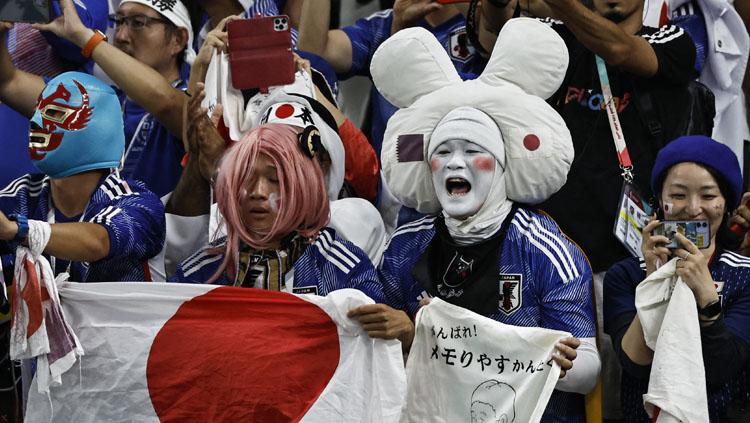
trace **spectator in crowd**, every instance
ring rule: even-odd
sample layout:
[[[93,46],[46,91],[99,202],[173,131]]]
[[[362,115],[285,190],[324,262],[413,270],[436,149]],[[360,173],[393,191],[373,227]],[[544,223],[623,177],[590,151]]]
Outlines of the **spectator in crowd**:
[[[171,280],[178,282],[211,283],[268,289],[279,291],[324,295],[336,289],[347,288],[359,289],[379,303],[384,301],[382,288],[371,262],[362,250],[338,236],[335,230],[327,227],[330,208],[323,172],[316,157],[324,153],[318,130],[313,124],[303,130],[287,124],[270,123],[256,127],[228,150],[221,160],[216,178],[215,195],[218,207],[226,223],[226,237],[208,246],[183,262]]]
[[[182,133],[182,108],[186,97],[182,92],[186,83],[187,67],[181,66],[195,55],[189,47],[192,33],[186,9],[179,0],[165,1],[128,0],[121,3],[117,13],[111,18],[116,28],[114,46],[107,44],[102,34],[84,26],[77,14],[72,0],[61,0],[63,15],[49,24],[35,26],[40,29],[50,31],[80,47],[84,57],[91,57],[122,90],[123,116],[125,123],[126,151],[122,172],[124,177],[142,180],[150,190],[161,196],[172,191],[181,173],[180,163],[184,155],[184,148],[178,134]],[[22,114],[31,116],[38,96],[44,86],[44,79],[15,70],[5,54],[0,66],[0,98]]]
[[[654,147],[636,109],[634,97],[645,90],[650,92],[662,123],[667,121],[667,107],[683,97],[686,83],[695,76],[695,47],[687,34],[675,25],[658,28],[643,27],[642,22],[643,0],[626,0],[615,4],[594,0],[594,12],[575,0],[544,0],[546,4],[562,22],[547,20],[567,43],[570,59],[566,79],[560,89],[550,100],[564,118],[572,134],[575,150],[575,159],[565,186],[541,207],[553,216],[566,234],[580,244],[590,260],[594,272],[603,272],[614,262],[628,255],[612,234],[622,181],[621,173],[603,98],[595,58],[597,54],[606,62],[612,93],[633,167],[635,184],[648,196],[648,177],[655,155]],[[506,7],[515,9],[516,3],[511,0]],[[495,7],[489,2],[485,10]]]
[[[663,143],[681,134],[662,140],[652,139],[639,108],[638,97],[648,95],[664,134],[669,134],[680,118],[674,111],[687,102],[687,82],[695,77],[695,47],[688,34],[681,28],[669,25],[658,28],[645,27],[642,23],[644,0],[625,0],[617,2],[593,1],[593,11],[577,0],[546,0],[531,2],[510,0],[505,7],[498,7],[496,2],[483,2],[483,29],[496,33],[517,7],[537,16],[553,16],[561,21],[546,20],[566,42],[570,58],[566,76],[560,89],[548,100],[562,116],[571,132],[575,151],[575,158],[564,187],[541,206],[582,249],[589,260],[594,273],[596,304],[601,304],[603,273],[615,262],[630,255],[613,234],[623,180],[618,152],[615,147],[595,58],[599,56],[605,61],[611,91],[630,160],[635,183],[645,198],[650,198],[648,179],[656,153]],[[616,361],[605,338],[602,343],[604,403],[616,396],[617,376]],[[618,411],[605,404],[605,417],[617,417]],[[601,323],[601,305],[596,312]]]
[[[204,99],[204,88],[202,82],[215,51],[225,51],[227,43],[226,23],[238,17],[231,16],[224,19],[208,36],[197,57],[191,72],[190,83],[194,96],[189,100],[186,118],[187,139],[190,153],[183,175],[167,205],[168,226],[175,225],[176,230],[171,231],[167,240],[166,264],[167,270],[207,242],[207,236],[215,237],[220,226],[214,226],[216,219],[208,221],[209,211],[213,216],[219,214],[210,209],[211,187],[217,161],[232,142],[239,140],[248,117],[237,113],[238,107],[228,106],[235,114],[225,114],[221,103],[216,104],[210,119],[205,108],[201,107]],[[305,115],[317,123],[327,154],[320,157],[330,200],[335,202],[341,194],[359,196],[373,201],[377,188],[378,165],[376,156],[363,134],[337,108],[326,79],[312,67],[310,61],[294,56],[298,71],[294,84],[272,88],[268,94],[256,93],[246,103],[244,94],[230,87],[224,87],[224,101],[231,100],[245,113],[255,113],[259,118],[287,116],[283,113],[276,114],[275,104],[287,103],[283,110],[293,108],[298,111],[279,121],[305,129]],[[383,225],[372,205],[352,197],[332,205],[332,220],[329,225],[336,229],[339,235],[364,249],[373,260],[377,260],[382,252],[384,233]],[[373,217],[362,224],[352,224],[349,218],[353,213]],[[216,129],[219,122],[226,128],[223,135]],[[228,81],[219,76],[211,85]]]
[[[729,146],[738,157],[743,157],[743,140],[750,139],[742,83],[750,48],[750,39],[743,21],[742,13],[747,13],[745,1],[729,2],[725,0],[660,0],[646,3],[643,24],[651,26],[662,25],[670,23],[683,28],[690,36],[696,46],[696,69],[699,75],[699,81],[706,85],[714,95],[716,113],[711,137]]]
[[[357,75],[370,76],[370,62],[373,55],[382,42],[402,28],[413,26],[423,27],[433,33],[449,54],[454,65],[464,78],[473,78],[483,69],[485,62],[475,51],[466,34],[466,20],[457,7],[452,5],[442,5],[432,0],[397,0],[392,9],[381,11],[366,18],[360,19],[353,25],[328,31],[331,4],[330,0],[308,1],[303,3],[300,21],[300,35],[297,47],[301,50],[310,52],[320,56],[328,62],[342,79]],[[372,128],[369,139],[379,155],[387,120],[398,109],[382,97],[374,87],[371,92]]]
[[[8,50],[12,61],[18,69],[37,75],[53,77],[63,72],[88,68],[89,62],[81,56],[79,48],[65,40],[51,34],[42,32],[25,23],[18,23],[8,31]],[[3,129],[3,154],[0,158],[0,186],[4,186],[13,180],[27,173],[35,172],[28,155],[28,117],[22,116],[3,103],[0,107],[0,125]],[[75,4],[79,15],[86,26],[104,31],[107,26],[107,6],[98,2],[79,2]],[[53,3],[52,16],[59,15],[59,8]]]
[[[0,191],[0,245],[6,280],[12,280],[16,245],[25,244],[50,256],[54,274],[67,272],[75,282],[150,280],[147,261],[161,250],[165,238],[164,208],[159,199],[140,182],[122,179],[114,170],[118,167],[124,151],[123,125],[118,98],[110,87],[87,73],[68,72],[50,80],[42,93],[32,118],[29,139],[29,152],[34,164],[42,173],[22,176]]]
[[[476,108],[462,107],[450,112],[442,119],[432,134],[426,151],[432,171],[432,181],[443,213],[429,216],[399,228],[391,237],[379,270],[390,305],[414,316],[420,304],[420,299],[435,296],[506,324],[542,327],[570,332],[575,337],[562,340],[554,359],[563,367],[562,376],[546,410],[544,421],[583,421],[583,398],[575,393],[586,393],[593,389],[598,375],[599,361],[594,340],[595,328],[591,295],[591,270],[582,252],[562,234],[552,219],[508,200],[505,194],[505,152],[502,145],[502,136],[494,120]],[[498,275],[509,277],[504,285],[509,288],[498,291]],[[578,370],[570,372],[575,357]]]
[[[728,147],[704,136],[687,136],[673,141],[658,153],[651,177],[651,186],[658,199],[660,210],[657,215],[643,230],[642,259],[629,258],[615,264],[606,274],[604,286],[604,323],[623,369],[621,399],[625,422],[650,422],[644,410],[642,395],[646,393],[654,352],[645,344],[643,331],[635,306],[635,294],[637,285],[660,266],[675,257],[679,258],[676,272],[693,292],[698,312],[710,418],[712,422],[727,421],[730,415],[747,408],[748,382],[748,361],[750,357],[750,322],[747,317],[750,312],[750,291],[747,287],[750,276],[750,260],[731,251],[736,247],[728,230],[731,213],[739,204],[742,191],[742,178],[737,158]],[[681,234],[675,235],[679,248],[668,249],[669,238],[652,233],[662,220],[708,220],[710,225],[710,245],[702,250]],[[733,421],[747,421],[747,415],[738,419]]]

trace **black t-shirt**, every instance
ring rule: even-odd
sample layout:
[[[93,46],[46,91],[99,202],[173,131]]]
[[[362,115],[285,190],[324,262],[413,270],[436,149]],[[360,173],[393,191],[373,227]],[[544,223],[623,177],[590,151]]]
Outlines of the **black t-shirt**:
[[[579,244],[590,260],[594,272],[602,271],[629,255],[612,233],[623,181],[603,100],[594,54],[583,46],[565,26],[550,21],[551,25],[564,39],[569,50],[570,62],[565,79],[560,89],[550,100],[568,125],[573,139],[575,157],[565,187],[540,206],[554,218],[564,232]],[[612,66],[607,66],[608,76],[628,150],[634,167],[635,183],[647,197],[651,196],[649,186],[650,174],[659,145],[650,140],[634,100],[635,93],[649,91],[660,120],[668,127],[670,118],[669,112],[673,105],[687,100],[686,84],[694,76],[695,46],[687,33],[677,26],[665,26],[660,29],[645,27],[638,33],[650,43],[658,60],[658,73],[650,79],[640,78]]]

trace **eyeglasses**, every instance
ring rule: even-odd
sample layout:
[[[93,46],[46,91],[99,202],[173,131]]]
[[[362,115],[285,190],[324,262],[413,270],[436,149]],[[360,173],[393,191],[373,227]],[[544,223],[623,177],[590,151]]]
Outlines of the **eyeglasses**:
[[[150,26],[154,23],[161,23],[166,25],[171,23],[169,20],[160,18],[152,17],[140,14],[138,14],[127,16],[113,14],[108,16],[111,27],[113,25],[116,31],[127,25],[131,30],[138,31]]]

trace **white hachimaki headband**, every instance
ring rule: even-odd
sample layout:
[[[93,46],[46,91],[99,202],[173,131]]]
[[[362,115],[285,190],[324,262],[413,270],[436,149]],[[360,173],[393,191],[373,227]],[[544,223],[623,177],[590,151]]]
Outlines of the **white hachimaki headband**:
[[[312,158],[323,152],[327,153],[331,161],[331,165],[325,178],[328,194],[331,201],[336,200],[343,185],[345,168],[345,154],[343,144],[337,130],[335,121],[325,107],[314,99],[305,95],[280,92],[260,107],[260,118],[257,124],[280,123],[295,126],[303,129],[298,139],[301,150],[308,156]]]
[[[184,61],[189,64],[192,64],[196,56],[193,46],[193,31],[191,23],[190,16],[186,7],[180,0],[125,0],[120,3],[136,3],[144,5],[158,12],[178,28],[185,28],[188,33],[188,38],[184,54]]]
[[[400,109],[389,120],[384,136],[381,157],[384,177],[390,190],[400,202],[423,213],[435,213],[441,209],[434,190],[427,154],[431,135],[440,120],[452,110],[467,106],[480,110],[492,118],[500,130],[505,151],[505,171],[507,196],[510,200],[528,204],[539,204],[560,189],[566,181],[574,153],[570,132],[559,114],[545,102],[562,84],[568,64],[568,53],[564,42],[554,30],[540,21],[527,17],[508,20],[501,31],[485,70],[476,80],[462,81],[444,49],[431,33],[422,28],[411,28],[400,31],[384,42],[377,50],[371,62],[371,72],[376,87],[385,98]]]

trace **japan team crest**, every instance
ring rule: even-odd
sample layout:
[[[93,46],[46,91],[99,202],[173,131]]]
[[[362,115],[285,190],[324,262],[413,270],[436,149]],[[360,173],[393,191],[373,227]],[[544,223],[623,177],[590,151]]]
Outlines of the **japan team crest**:
[[[473,56],[475,52],[474,48],[469,42],[465,27],[452,32],[450,36],[450,54],[452,59],[465,63],[469,61]]]
[[[499,310],[505,314],[509,315],[516,311],[521,306],[522,302],[521,290],[522,286],[522,274],[500,274],[499,285],[500,296],[499,297]]]

